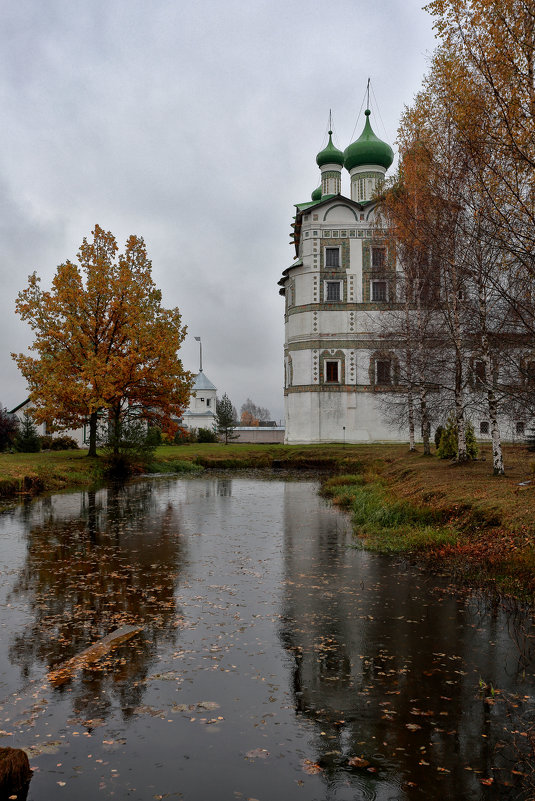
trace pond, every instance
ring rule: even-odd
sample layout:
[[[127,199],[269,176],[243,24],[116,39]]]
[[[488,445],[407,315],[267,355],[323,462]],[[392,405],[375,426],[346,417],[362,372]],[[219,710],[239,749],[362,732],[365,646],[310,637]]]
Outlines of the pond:
[[[528,758],[535,683],[530,619],[484,599],[454,593],[445,578],[428,574],[397,559],[370,554],[355,547],[347,517],[321,500],[314,480],[201,477],[187,480],[158,478],[92,492],[61,494],[29,501],[0,516],[0,601],[2,605],[0,674],[0,745],[26,748],[34,771],[27,798],[36,801],[66,798],[88,801],[98,798],[273,801],[277,799],[407,801],[411,799],[528,799],[532,785]],[[107,634],[125,625],[142,625],[142,631],[92,663],[72,671],[63,683],[50,682],[47,673]]]

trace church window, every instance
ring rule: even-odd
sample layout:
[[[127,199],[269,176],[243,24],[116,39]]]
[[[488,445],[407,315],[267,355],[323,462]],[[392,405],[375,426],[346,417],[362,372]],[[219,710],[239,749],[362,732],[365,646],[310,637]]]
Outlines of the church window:
[[[210,407],[211,399],[209,398],[207,398],[206,403],[207,407]]]
[[[386,385],[391,383],[391,362],[388,360],[377,360],[376,363],[376,383],[382,385]]]
[[[326,267],[334,268],[338,268],[340,265],[340,249],[337,247],[327,247],[325,250],[325,257]]]
[[[376,280],[371,282],[371,297],[372,301],[381,302],[387,301],[387,285],[386,281],[378,281]]]
[[[339,383],[339,361],[325,361],[325,379],[327,383]]]
[[[329,301],[334,302],[341,300],[341,281],[325,281],[325,300],[329,302]]]
[[[386,249],[383,247],[372,247],[371,254],[372,268],[377,269],[381,269],[385,267],[386,255]]]
[[[483,435],[488,435],[489,433],[489,422],[487,421],[481,421],[480,424],[480,434]]]
[[[516,434],[521,435],[523,435],[525,431],[525,425],[523,421],[517,421],[516,424]]]

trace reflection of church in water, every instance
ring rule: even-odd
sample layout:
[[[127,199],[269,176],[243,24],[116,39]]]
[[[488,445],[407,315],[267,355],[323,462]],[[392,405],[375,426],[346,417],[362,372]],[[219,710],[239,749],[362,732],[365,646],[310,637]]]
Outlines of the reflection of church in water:
[[[421,747],[424,761],[447,760],[448,766],[459,765],[459,771],[441,778],[446,797],[472,797],[473,786],[464,765],[492,766],[495,756],[494,747],[503,730],[499,723],[493,729],[488,705],[477,702],[477,676],[466,668],[474,653],[478,654],[478,667],[495,686],[513,686],[517,657],[512,653],[509,665],[496,656],[495,642],[500,628],[506,633],[508,627],[494,615],[480,618],[469,601],[446,592],[437,603],[429,579],[410,566],[402,567],[391,558],[355,550],[349,527],[337,512],[325,505],[312,506],[305,485],[292,481],[285,486],[285,523],[284,558],[285,587],[280,638],[291,660],[291,688],[295,711],[315,723],[315,758],[327,773],[341,769],[351,755],[364,755],[380,773],[383,765],[403,779],[404,770],[414,778],[414,755]],[[422,775],[422,787],[430,780]],[[390,779],[385,772],[380,780]]]

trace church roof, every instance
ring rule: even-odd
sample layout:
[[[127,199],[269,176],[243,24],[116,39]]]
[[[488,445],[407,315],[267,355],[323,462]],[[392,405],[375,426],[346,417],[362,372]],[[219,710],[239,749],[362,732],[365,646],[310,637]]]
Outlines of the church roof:
[[[349,171],[358,166],[369,165],[380,165],[386,169],[390,167],[393,161],[394,155],[392,148],[385,142],[379,139],[372,130],[369,118],[371,111],[367,108],[365,112],[366,118],[366,122],[361,136],[354,142],[348,146],[344,152],[345,159],[344,164],[345,168]]]
[[[340,166],[344,166],[344,154],[338,149],[334,145],[332,141],[332,131],[329,131],[329,138],[327,146],[317,155],[316,160],[317,165],[320,167],[326,164],[336,164]]]
[[[216,387],[212,383],[204,374],[201,370],[196,376],[193,384],[192,391],[207,390],[212,390],[216,391]]]

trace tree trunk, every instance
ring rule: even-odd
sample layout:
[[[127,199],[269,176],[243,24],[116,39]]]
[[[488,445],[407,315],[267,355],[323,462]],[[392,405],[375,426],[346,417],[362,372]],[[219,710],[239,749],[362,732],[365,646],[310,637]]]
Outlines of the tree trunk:
[[[464,462],[468,460],[466,444],[466,434],[462,386],[462,364],[460,351],[456,350],[455,389],[455,414],[457,429],[457,441],[458,445],[457,462]]]
[[[98,412],[94,411],[96,412],[92,412],[89,418],[89,450],[87,455],[90,457],[97,457],[97,430]]]
[[[479,306],[480,326],[482,331],[481,346],[485,370],[485,379],[487,390],[487,400],[489,417],[491,430],[493,461],[493,475],[504,475],[505,473],[500,432],[497,419],[498,405],[496,396],[493,387],[493,379],[489,345],[489,340],[487,334],[487,306],[483,281],[479,280],[479,287],[478,298]]]
[[[425,456],[431,456],[430,441],[430,431],[431,427],[430,422],[427,403],[427,389],[424,387],[420,387],[420,403],[421,425],[421,431],[423,443],[423,451]]]
[[[410,452],[414,452],[416,450],[415,443],[415,433],[414,410],[414,401],[412,388],[413,387],[409,386],[407,397],[408,409],[409,435],[409,448]]]
[[[115,408],[113,415],[113,453],[115,457],[119,455],[121,435],[121,429],[120,408]]]

